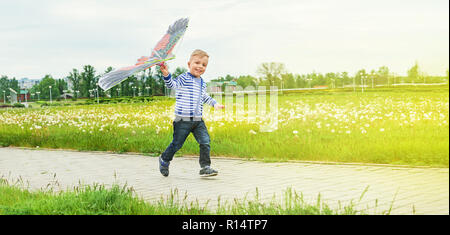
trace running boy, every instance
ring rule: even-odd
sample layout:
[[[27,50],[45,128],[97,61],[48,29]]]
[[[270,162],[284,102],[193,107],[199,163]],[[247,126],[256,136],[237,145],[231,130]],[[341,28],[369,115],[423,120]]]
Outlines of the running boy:
[[[192,132],[196,140],[199,144],[200,150],[200,156],[199,161],[201,169],[199,173],[202,176],[214,176],[219,172],[210,167],[211,163],[210,156],[210,137],[202,117],[203,104],[206,103],[218,109],[222,109],[225,107],[219,104],[206,93],[206,85],[201,76],[205,71],[208,64],[209,56],[207,53],[201,50],[195,50],[191,55],[188,65],[189,71],[180,75],[176,78],[172,78],[165,64],[159,67],[163,74],[165,83],[168,88],[176,89],[175,119],[173,123],[173,140],[159,158],[159,167],[160,171],[163,176],[168,176],[170,162],[173,158],[174,154],[182,147],[188,135]]]

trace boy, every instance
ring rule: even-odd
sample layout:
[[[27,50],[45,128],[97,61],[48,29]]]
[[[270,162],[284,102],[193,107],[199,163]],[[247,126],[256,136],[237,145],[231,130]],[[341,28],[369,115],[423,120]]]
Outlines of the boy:
[[[209,56],[207,53],[201,50],[196,50],[192,53],[188,64],[189,72],[184,73],[173,79],[165,64],[160,65],[160,69],[164,77],[164,81],[168,88],[176,89],[175,119],[173,123],[174,132],[172,141],[165,151],[159,158],[159,168],[162,175],[167,177],[169,174],[169,168],[170,162],[173,158],[174,154],[182,147],[188,135],[192,132],[200,147],[200,155],[199,162],[201,167],[200,176],[215,176],[219,172],[210,167],[210,138],[206,127],[202,117],[203,104],[206,103],[218,109],[222,109],[225,107],[219,104],[206,93],[206,85],[201,76],[205,71],[208,64]]]

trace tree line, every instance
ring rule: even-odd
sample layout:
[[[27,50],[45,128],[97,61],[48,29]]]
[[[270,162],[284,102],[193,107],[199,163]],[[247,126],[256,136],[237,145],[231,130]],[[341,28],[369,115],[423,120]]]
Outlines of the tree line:
[[[70,94],[73,98],[96,97],[106,97],[131,96],[146,95],[151,96],[160,95],[164,95],[166,87],[163,80],[163,76],[159,69],[149,69],[143,72],[131,76],[123,82],[105,92],[98,86],[98,82],[101,75],[97,73],[96,69],[90,65],[86,65],[80,70],[73,68],[65,78],[59,79],[55,79],[49,74],[44,76],[39,83],[35,85],[28,91],[31,95],[31,99],[38,99],[49,100],[51,95],[53,100],[59,99],[64,94]],[[5,91],[6,96],[10,95],[9,87],[17,92],[19,91],[19,82],[14,78],[10,79],[6,76],[0,76],[0,92]],[[176,76],[187,71],[187,68],[177,67],[173,73]],[[103,73],[108,73],[114,69],[109,66]]]
[[[313,88],[319,86],[326,86],[330,88],[337,88],[358,86],[374,87],[378,85],[383,85],[387,86],[400,83],[440,83],[444,82],[448,83],[449,72],[446,70],[446,76],[429,76],[420,71],[417,61],[407,72],[407,76],[399,76],[391,72],[387,66],[382,66],[377,69],[368,70],[362,69],[353,74],[344,71],[335,73],[331,72],[323,74],[315,72],[304,74],[297,74],[289,73],[283,63],[270,62],[260,64],[257,69],[258,78],[247,74],[237,77],[229,75],[211,80],[213,82],[222,82],[222,92],[227,84],[226,82],[234,81],[237,85],[244,88],[248,86],[277,86],[282,89],[299,88]],[[45,75],[40,82],[32,87],[29,91],[32,95],[31,99],[40,99],[49,100],[51,94],[53,99],[58,99],[62,94],[69,93],[73,98],[92,97],[98,96],[103,97],[135,96],[142,95],[146,95],[150,96],[166,94],[166,88],[163,80],[163,76],[157,66],[135,75],[131,76],[125,81],[105,92],[98,85],[99,75],[94,67],[90,65],[84,65],[80,71],[74,67],[64,79],[56,79],[49,75]],[[19,82],[14,78],[10,79],[6,76],[0,76],[0,101],[5,96],[10,96],[10,88],[18,92],[19,90]],[[172,74],[175,77],[187,71],[185,67],[177,67]],[[108,73],[114,69],[109,66],[103,73]],[[71,85],[69,91],[69,82]]]
[[[315,72],[304,74],[297,74],[289,73],[283,63],[270,62],[260,64],[257,69],[257,73],[260,77],[254,77],[249,75],[234,77],[229,75],[212,80],[214,82],[224,82],[235,81],[240,86],[244,88],[248,86],[276,86],[283,89],[298,88],[312,88],[320,86],[326,86],[330,88],[357,87],[362,85],[368,87],[375,87],[378,85],[388,86],[401,83],[448,83],[449,73],[447,69],[446,76],[429,76],[421,71],[417,62],[407,71],[407,76],[400,76],[392,73],[387,66],[382,66],[377,69],[367,70],[362,68],[353,74],[346,72],[339,72],[319,73]],[[222,91],[224,90],[222,86]]]

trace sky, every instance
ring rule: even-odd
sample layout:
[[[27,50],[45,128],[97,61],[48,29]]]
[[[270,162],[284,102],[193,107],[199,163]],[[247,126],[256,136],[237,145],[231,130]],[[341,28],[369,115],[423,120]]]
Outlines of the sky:
[[[167,1],[139,0],[118,1],[112,0],[0,0],[0,74],[9,77],[39,79],[50,73],[54,78],[64,78],[75,68],[81,71],[84,65],[93,65],[100,75],[110,66],[117,68],[133,65],[140,56],[148,55],[172,22],[183,17],[190,17],[189,26],[184,37],[175,50],[176,59],[168,63],[170,72],[179,66],[186,67],[191,52],[196,49],[205,50],[210,56],[208,67],[203,77],[207,81],[228,74],[232,76],[249,75],[258,76],[257,69],[260,64],[266,62],[284,63],[287,71],[296,74],[338,72],[346,71],[351,75],[364,68],[367,72],[385,65],[394,73],[402,76],[417,62],[422,72],[431,75],[445,75],[449,67],[449,0],[280,0],[276,1],[254,0],[223,0],[219,1],[185,0]]]

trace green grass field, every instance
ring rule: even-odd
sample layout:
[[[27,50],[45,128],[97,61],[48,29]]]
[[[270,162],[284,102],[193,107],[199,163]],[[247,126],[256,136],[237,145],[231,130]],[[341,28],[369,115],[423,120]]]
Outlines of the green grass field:
[[[428,90],[413,89],[404,91],[386,89],[376,92],[369,90],[363,93],[329,91],[290,93],[278,96],[278,128],[270,132],[261,132],[260,127],[264,120],[259,117],[253,122],[249,123],[245,115],[234,117],[222,110],[216,111],[205,105],[204,118],[211,137],[211,155],[236,157],[266,161],[284,161],[289,160],[391,164],[449,167],[449,98],[448,87],[444,88]],[[0,109],[0,145],[5,146],[16,146],[123,152],[137,152],[153,156],[159,155],[171,143],[174,99],[162,98],[144,103],[49,107],[25,109]],[[178,154],[183,155],[196,155],[200,150],[192,134]],[[268,104],[270,97],[265,97]]]
[[[305,202],[302,195],[288,188],[280,200],[274,199],[269,202],[262,202],[258,196],[252,199],[244,199],[222,202],[218,199],[218,205],[216,209],[208,209],[206,205],[201,205],[197,202],[185,201],[186,195],[181,195],[175,190],[166,198],[162,198],[153,202],[147,202],[136,196],[132,188],[124,186],[114,185],[108,188],[98,184],[75,187],[71,190],[57,192],[38,190],[31,191],[14,184],[10,185],[6,180],[0,178],[0,215],[345,215],[366,214],[364,210],[356,210],[354,205],[358,200],[332,209],[318,197],[317,201],[312,203]],[[379,214],[389,214],[391,211],[384,211]]]

